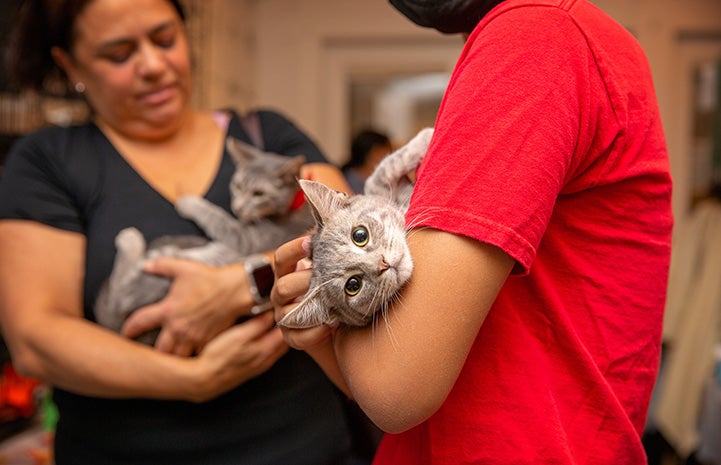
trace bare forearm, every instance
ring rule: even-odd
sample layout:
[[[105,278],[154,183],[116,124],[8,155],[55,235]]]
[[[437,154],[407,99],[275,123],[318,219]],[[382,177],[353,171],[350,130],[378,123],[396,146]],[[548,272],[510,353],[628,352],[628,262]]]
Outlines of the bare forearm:
[[[84,319],[82,313],[82,282],[84,274],[84,238],[76,233],[66,232],[28,222],[0,223],[0,322],[14,362],[22,372],[56,386],[82,394],[105,397],[141,397],[203,401],[228,390],[266,370],[287,350],[279,330],[274,330],[272,315],[256,317],[237,325],[229,326],[238,316],[224,313],[219,318],[228,318],[194,357],[171,355],[125,338]],[[193,290],[201,297],[190,301],[205,302],[212,316],[217,317],[213,309],[249,305],[233,301],[238,284],[232,268],[230,273],[220,276],[212,273]],[[209,288],[217,292],[204,292]]]
[[[49,318],[42,327],[52,329],[52,331],[26,331],[13,345],[13,355],[18,357],[20,369],[28,374],[52,385],[84,395],[107,397],[142,397],[189,400],[198,395],[198,384],[192,373],[192,360],[161,353],[149,347],[126,339],[85,320],[64,316]]]
[[[332,380],[342,387],[346,385],[351,396],[377,425],[388,432],[400,432],[419,424],[438,409],[455,383],[486,314],[513,265],[512,260],[497,248],[462,237],[427,229],[413,232],[408,238],[415,265],[412,278],[391,308],[369,327],[359,328],[342,327],[333,336],[333,352],[324,346],[328,334],[320,327],[305,329],[284,328],[284,337],[292,347],[310,352]],[[277,322],[294,309],[298,298],[308,291],[311,272],[297,261],[307,253],[304,247],[305,239],[288,242],[276,252],[276,272],[279,277],[273,292]],[[481,276],[471,288],[467,284],[467,276]],[[439,279],[439,270],[444,270],[444,279]]]
[[[416,232],[409,241],[415,265],[412,278],[398,302],[378,321],[371,327],[338,332],[335,338],[335,351],[340,369],[355,399],[372,420],[385,431],[398,432],[406,430],[425,420],[439,408],[454,385],[486,315],[513,264],[512,260],[498,249],[468,239],[431,230]],[[472,275],[482,276],[470,289],[463,277]],[[449,279],[438,279],[438,270],[444,270]]]

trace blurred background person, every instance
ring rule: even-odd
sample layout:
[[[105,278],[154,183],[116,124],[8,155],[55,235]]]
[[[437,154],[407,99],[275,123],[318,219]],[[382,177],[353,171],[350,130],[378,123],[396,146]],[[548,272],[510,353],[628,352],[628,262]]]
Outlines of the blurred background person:
[[[378,163],[394,149],[389,138],[385,133],[370,128],[361,131],[354,136],[351,145],[351,156],[349,161],[341,168],[346,180],[351,188],[355,193],[362,193],[364,184],[367,178],[373,171]]]

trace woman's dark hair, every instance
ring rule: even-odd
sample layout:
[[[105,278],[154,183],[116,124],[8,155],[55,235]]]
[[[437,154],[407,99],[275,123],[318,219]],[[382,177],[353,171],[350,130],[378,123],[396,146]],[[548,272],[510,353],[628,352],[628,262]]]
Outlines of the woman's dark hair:
[[[74,25],[77,17],[92,0],[21,0],[19,4],[3,55],[7,79],[12,86],[22,90],[26,88],[41,91],[48,91],[48,85],[51,80],[56,88],[61,82],[63,89],[52,89],[61,94],[67,93],[67,83],[63,72],[55,63],[51,55],[51,48],[56,46],[71,53],[74,40]],[[184,20],[185,16],[179,0],[168,0]]]
[[[378,131],[371,129],[365,129],[367,130],[360,131],[353,139],[351,143],[351,155],[350,159],[342,168],[343,170],[363,165],[372,149],[377,146],[386,146],[390,147],[390,140],[388,136]]]

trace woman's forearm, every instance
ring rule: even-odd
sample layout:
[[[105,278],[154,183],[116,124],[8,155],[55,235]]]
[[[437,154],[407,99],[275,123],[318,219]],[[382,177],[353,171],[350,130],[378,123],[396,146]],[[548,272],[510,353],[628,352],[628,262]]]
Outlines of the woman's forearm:
[[[14,362],[20,371],[51,385],[84,395],[108,397],[147,397],[169,399],[189,399],[196,394],[198,373],[192,374],[192,365],[189,360],[155,351],[150,347],[124,338],[86,320],[64,315],[58,315],[38,321],[37,329],[21,329],[22,333],[10,338],[13,342],[10,346]]]

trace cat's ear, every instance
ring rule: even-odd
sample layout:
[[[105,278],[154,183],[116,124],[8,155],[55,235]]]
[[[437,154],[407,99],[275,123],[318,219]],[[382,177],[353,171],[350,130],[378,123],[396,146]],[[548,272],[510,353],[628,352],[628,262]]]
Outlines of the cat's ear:
[[[312,213],[318,227],[322,228],[330,217],[347,204],[348,195],[330,188],[320,182],[300,179],[298,181],[311,208]]]
[[[246,143],[234,137],[228,137],[226,140],[226,148],[229,154],[235,163],[246,163],[258,157],[262,156],[264,152],[252,145]]]
[[[320,301],[320,299],[316,298],[311,294],[300,303],[291,311],[278,321],[277,325],[293,329],[301,329],[313,327],[333,322],[327,309]]]
[[[297,155],[297,156],[289,158],[283,165],[279,174],[280,178],[294,180],[300,176],[300,172],[302,167],[306,161],[305,157],[302,155]]]

